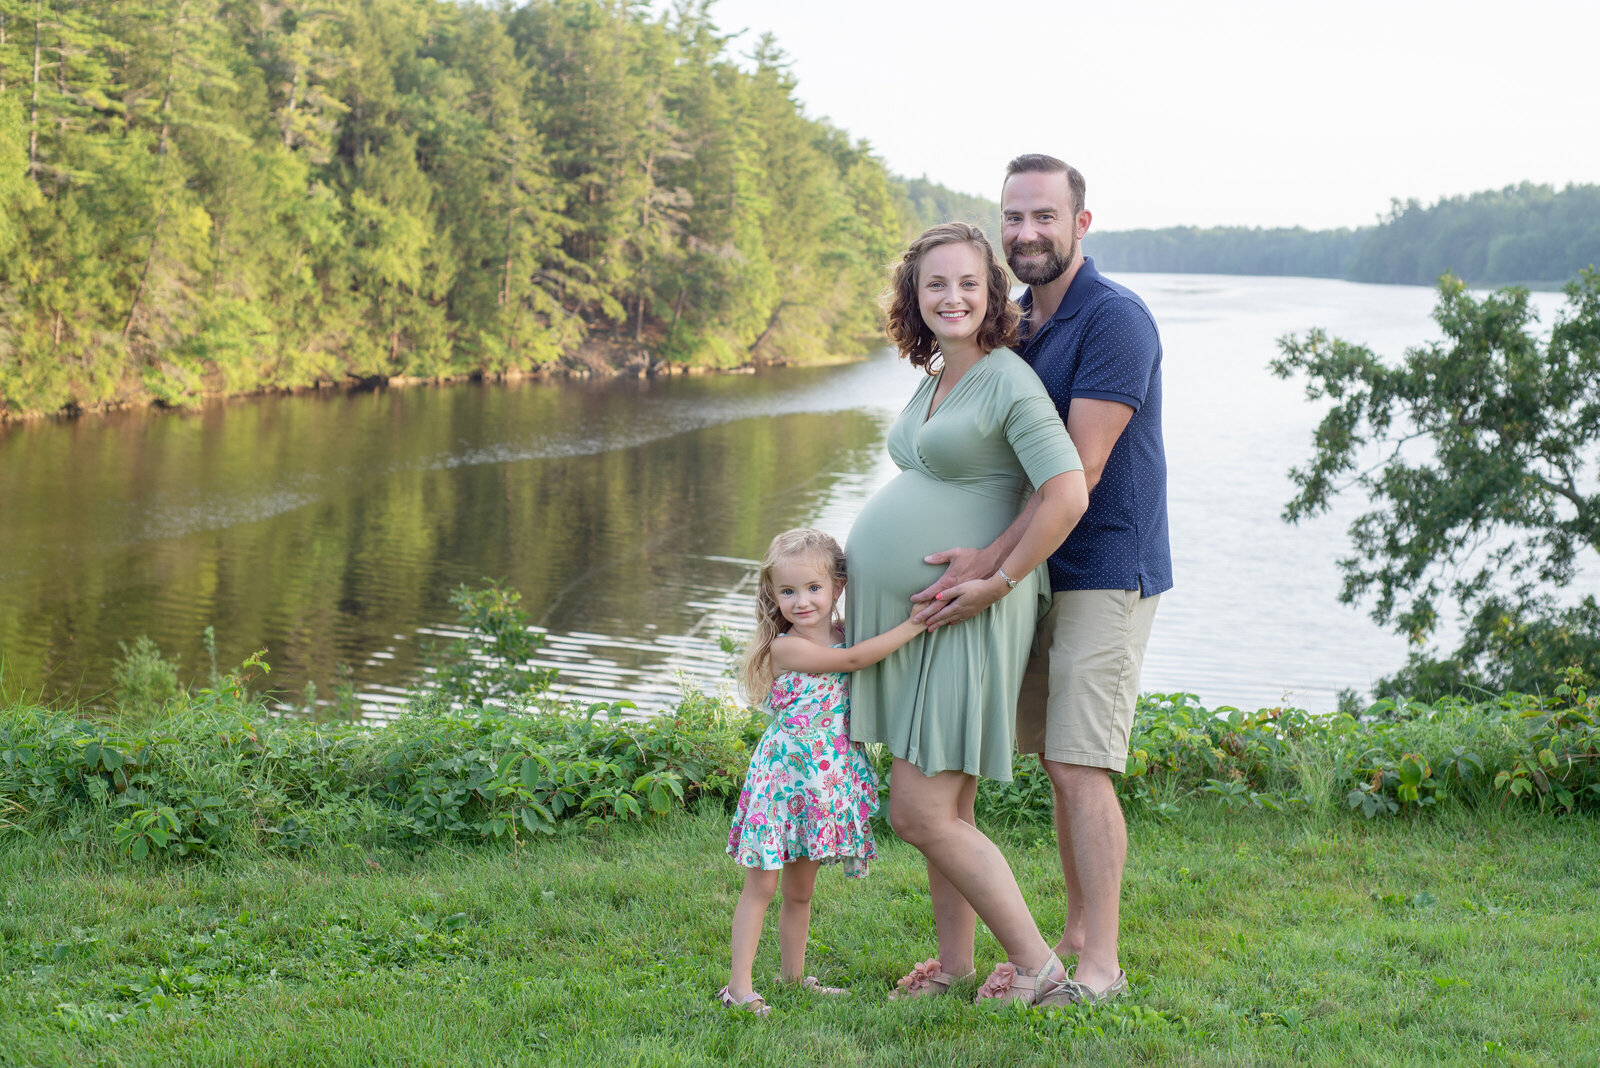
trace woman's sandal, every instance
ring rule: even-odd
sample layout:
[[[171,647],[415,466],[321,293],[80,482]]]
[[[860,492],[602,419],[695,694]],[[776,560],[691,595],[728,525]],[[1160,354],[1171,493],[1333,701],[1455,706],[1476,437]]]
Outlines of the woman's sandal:
[[[952,985],[965,979],[975,976],[975,970],[959,976],[944,972],[938,959],[930,959],[913,966],[912,970],[898,981],[896,989],[889,994],[891,1000],[908,999],[946,994]]]
[[[1058,1005],[1067,1003],[1069,987],[1065,968],[1057,956],[1053,953],[1036,975],[1023,975],[1010,961],[999,963],[980,988],[975,999],[975,1003],[1020,1001],[1029,1005]]]
[[[741,998],[734,998],[726,986],[718,992],[717,996],[722,1006],[749,1012],[757,1016],[767,1016],[771,1010],[762,996],[753,991]]]

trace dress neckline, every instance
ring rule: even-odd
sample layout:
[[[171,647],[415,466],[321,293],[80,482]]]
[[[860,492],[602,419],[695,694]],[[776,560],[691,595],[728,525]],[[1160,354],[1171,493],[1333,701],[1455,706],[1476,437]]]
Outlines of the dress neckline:
[[[942,410],[951,399],[978,370],[985,365],[990,353],[985,353],[968,369],[939,403],[937,409],[934,406],[933,395],[937,393],[938,384],[946,370],[942,368],[939,375],[934,377],[934,388],[932,392],[921,425],[927,425],[938,410]]]

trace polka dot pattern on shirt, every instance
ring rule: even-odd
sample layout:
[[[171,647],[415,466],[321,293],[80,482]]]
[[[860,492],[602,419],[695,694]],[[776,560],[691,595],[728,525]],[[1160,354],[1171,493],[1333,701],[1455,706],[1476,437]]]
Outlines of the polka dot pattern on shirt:
[[[1017,348],[1038,374],[1065,421],[1073,399],[1109,400],[1129,405],[1135,411],[1108,458],[1083,519],[1049,562],[1053,590],[1138,589],[1146,596],[1164,592],[1172,586],[1166,495],[1166,468],[1161,427],[1161,345],[1155,321],[1141,299],[1129,289],[1100,276],[1091,259],[1084,261],[1052,319]]]

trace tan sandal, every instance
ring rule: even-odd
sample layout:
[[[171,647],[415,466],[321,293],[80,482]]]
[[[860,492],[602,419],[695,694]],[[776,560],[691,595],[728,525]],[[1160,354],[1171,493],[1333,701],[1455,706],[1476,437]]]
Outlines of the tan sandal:
[[[835,997],[850,997],[851,991],[845,988],[823,985],[815,976],[808,976],[793,982],[803,990],[816,995]]]
[[[895,990],[889,994],[890,1000],[910,999],[947,993],[953,984],[975,976],[975,971],[959,975],[953,975],[943,970],[940,962],[936,959],[930,959],[913,966],[910,972],[899,980]]]
[[[1067,981],[1066,970],[1057,956],[1053,952],[1036,975],[1024,975],[1010,961],[999,963],[980,988],[974,1003],[1022,1001],[1026,1005],[1057,1004]]]
[[[726,985],[718,992],[717,996],[722,1006],[749,1012],[757,1016],[763,1017],[769,1014],[771,1010],[762,996],[753,991],[741,998],[734,998]]]
[[[1036,1000],[1035,1004],[1043,1006],[1063,1006],[1069,1004],[1099,1005],[1129,993],[1129,984],[1125,971],[1119,970],[1114,980],[1103,990],[1097,992],[1086,984],[1079,982],[1072,977],[1076,967],[1068,970],[1062,982],[1053,990]]]

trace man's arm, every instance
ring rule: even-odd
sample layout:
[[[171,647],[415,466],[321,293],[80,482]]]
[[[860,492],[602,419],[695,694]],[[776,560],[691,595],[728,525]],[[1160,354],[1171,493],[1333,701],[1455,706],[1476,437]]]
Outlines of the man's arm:
[[[1092,493],[1102,474],[1110,453],[1136,410],[1130,405],[1116,401],[1080,397],[1072,400],[1068,409],[1066,428],[1079,454],[1088,488]]]
[[[939,595],[962,583],[991,577],[1021,540],[1039,506],[1039,493],[1034,493],[1015,521],[984,549],[955,548],[925,557],[926,563],[949,565],[936,582],[913,596],[912,602],[923,606],[912,618],[932,629],[972,617],[994,602],[983,600],[984,591],[974,587],[972,594],[942,601]],[[1120,402],[1091,398],[1075,398],[1069,406],[1066,427],[1081,460],[1087,489],[1092,495],[1111,452],[1134,413],[1134,407]]]

